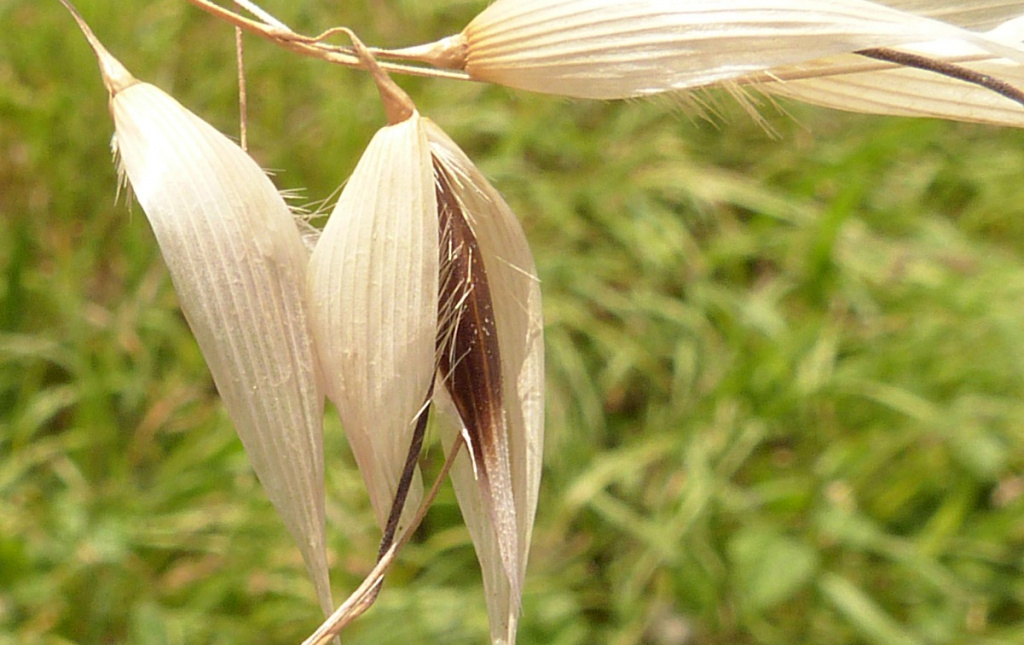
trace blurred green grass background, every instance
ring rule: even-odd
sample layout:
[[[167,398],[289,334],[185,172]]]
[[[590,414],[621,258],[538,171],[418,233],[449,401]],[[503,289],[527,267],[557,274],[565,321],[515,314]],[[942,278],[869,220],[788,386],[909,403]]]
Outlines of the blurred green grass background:
[[[864,117],[787,104],[789,115],[763,109],[778,136],[772,139],[725,96],[712,124],[667,101],[608,103],[571,101],[436,80],[400,79],[422,109],[460,142],[523,218],[544,285],[549,375],[546,467],[520,633],[521,645],[846,644],[1015,644],[1024,642],[1024,138],[1019,131],[922,120]],[[257,485],[181,314],[142,210],[116,202],[105,93],[87,45],[58,3],[0,0],[0,435],[0,645],[66,644],[299,643],[320,620],[297,552]],[[309,61],[248,38],[250,149],[284,189],[302,188],[307,203],[326,198],[342,183],[383,118],[372,85],[361,74]],[[78,6],[104,43],[139,77],[157,84],[225,132],[237,133],[232,31],[179,0],[81,0]],[[344,634],[351,644],[485,643],[487,630],[477,564],[450,490],[444,490],[419,536],[403,553],[376,606]],[[454,33],[485,5],[483,0],[272,1],[264,6],[301,32],[348,24],[372,44],[401,47]],[[379,533],[332,410],[327,429],[330,552],[336,597],[342,599],[370,567]],[[437,468],[436,445],[425,459]]]

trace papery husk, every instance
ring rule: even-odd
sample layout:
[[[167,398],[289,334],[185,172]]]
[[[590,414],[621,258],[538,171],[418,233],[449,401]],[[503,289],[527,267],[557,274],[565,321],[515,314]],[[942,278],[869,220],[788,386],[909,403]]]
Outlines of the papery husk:
[[[233,142],[156,87],[138,81],[103,48],[76,14],[99,60],[109,92],[120,164],[154,231],[185,316],[212,373],[215,384],[258,477],[298,545],[314,583],[319,602],[326,614],[333,608],[326,558],[322,437],[323,393],[302,293],[307,255],[292,215],[281,196],[258,165]]]
[[[903,11],[932,18],[974,30],[986,30],[991,29],[1007,21],[1024,15],[1024,2],[1017,0],[877,0],[878,3]]]
[[[423,120],[434,161],[443,165],[447,175],[455,179],[454,190],[478,243],[488,276],[502,364],[502,378],[512,490],[515,509],[515,544],[501,545],[509,537],[495,527],[489,508],[494,504],[479,485],[472,461],[461,455],[454,465],[451,474],[459,503],[482,568],[493,644],[514,644],[522,591],[537,504],[542,462],[544,423],[544,375],[543,330],[540,288],[535,266],[522,228],[506,203],[452,140],[434,122]],[[447,451],[464,428],[448,392],[441,387],[434,399],[443,418],[441,435]],[[507,572],[507,557],[502,553],[514,548],[517,572]]]
[[[990,0],[956,3],[927,0],[889,0],[880,4],[863,0],[791,0],[756,3],[732,0],[498,0],[476,17],[461,33],[432,43],[393,51],[388,55],[464,71],[472,78],[525,90],[579,98],[622,99],[724,84],[729,87],[779,78],[793,79],[793,69],[816,70],[829,67],[828,79],[796,84],[790,90],[768,86],[767,92],[806,97],[810,101],[843,109],[884,114],[912,114],[1016,126],[1018,118],[1009,99],[982,94],[995,92],[949,79],[927,78],[929,71],[910,71],[844,80],[832,64],[835,57],[846,66],[849,53],[864,49],[905,47],[913,51],[937,50],[938,61],[957,63],[962,59],[949,51],[973,50],[978,72],[1005,74],[999,79],[1015,83],[1024,60],[1019,27],[979,33],[970,29],[1006,27],[1022,14],[1021,3]],[[857,70],[885,70],[875,62],[854,63]],[[842,101],[846,92],[865,92],[860,100]],[[901,98],[897,89],[905,81],[910,91]],[[953,104],[943,110],[941,102],[953,98]]]
[[[979,36],[943,23],[861,0],[776,0],[760,3],[732,0],[498,0],[476,17],[449,47],[462,49],[463,68],[471,77],[516,88],[581,98],[627,98],[709,85],[802,62],[863,49],[961,37],[982,40]]]
[[[1024,107],[1020,91],[1024,86],[1024,66],[1019,58],[995,56],[990,48],[960,39],[927,42],[901,47],[895,55],[910,54],[930,63],[932,70],[905,66],[852,54],[844,54],[771,70],[766,83],[750,78],[760,91],[846,111],[886,115],[940,118],[1002,126],[1024,127]],[[960,3],[936,2],[932,0],[886,0],[886,4],[922,12],[966,27],[991,29],[983,34],[988,42],[1008,43],[1019,49],[1024,38],[1024,3],[995,0],[976,0]],[[951,71],[951,66],[986,78],[986,83],[968,82]],[[993,87],[1001,84],[1000,92]]]
[[[1024,105],[990,89],[931,71],[888,64],[860,56],[847,54],[818,60],[802,65],[774,70],[769,80],[752,82],[758,91],[841,110],[884,115],[940,118],[1002,126],[1024,127]],[[963,67],[1020,88],[1024,88],[1024,66],[1004,58],[992,58],[965,43],[945,41],[904,50],[913,53],[918,52],[935,60],[953,61]]]
[[[458,500],[482,565],[493,643],[514,643],[528,549],[537,504],[543,439],[543,345],[539,287],[534,264],[521,227],[505,203],[457,146],[433,122],[420,117],[408,96],[387,75],[351,32],[354,48],[378,86],[390,125],[376,134],[346,186],[311,259],[309,290],[317,344],[327,377],[329,395],[338,407],[383,528],[413,435],[413,425],[428,396],[447,423],[441,423],[447,452],[460,434],[470,446],[453,465],[452,476]],[[421,497],[418,471],[397,532],[404,534],[408,516]]]
[[[418,113],[403,121],[381,129],[374,137],[348,181],[310,259],[308,293],[315,336],[329,396],[338,409],[348,440],[365,481],[379,525],[384,529],[411,442],[416,417],[424,404],[434,372],[438,290],[438,247],[437,214],[429,152]],[[416,471],[398,528],[400,534],[407,526],[422,496],[422,481]]]

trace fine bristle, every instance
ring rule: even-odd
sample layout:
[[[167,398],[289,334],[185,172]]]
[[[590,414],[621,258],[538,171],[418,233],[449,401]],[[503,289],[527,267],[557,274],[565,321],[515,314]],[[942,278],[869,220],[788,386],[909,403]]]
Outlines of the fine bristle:
[[[752,83],[741,84],[733,82],[727,82],[714,87],[702,87],[679,92],[651,96],[650,100],[666,100],[692,122],[702,121],[716,128],[720,128],[733,120],[729,106],[729,99],[733,100],[742,110],[769,138],[776,139],[779,135],[778,131],[765,114],[767,108],[786,117],[794,118],[773,96],[760,91],[757,85]]]
[[[132,186],[127,175],[122,156],[121,156],[116,133],[111,138],[110,144],[112,159],[115,167],[117,180],[116,183],[115,200],[115,204],[118,203],[123,194],[131,214],[134,201],[132,190]]]

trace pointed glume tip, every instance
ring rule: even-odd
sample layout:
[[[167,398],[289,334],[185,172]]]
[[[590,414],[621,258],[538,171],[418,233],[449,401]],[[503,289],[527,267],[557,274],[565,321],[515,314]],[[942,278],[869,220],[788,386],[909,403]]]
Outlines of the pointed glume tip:
[[[59,0],[64,7],[68,10],[79,27],[93,51],[97,59],[105,86],[112,97],[121,91],[138,82],[130,73],[102,44],[77,10],[68,0]]]

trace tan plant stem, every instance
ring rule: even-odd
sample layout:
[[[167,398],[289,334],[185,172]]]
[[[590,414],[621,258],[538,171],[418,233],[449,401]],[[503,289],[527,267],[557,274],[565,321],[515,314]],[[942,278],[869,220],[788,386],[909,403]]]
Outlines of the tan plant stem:
[[[233,0],[234,4],[248,11],[268,25],[285,30],[291,30],[288,26],[249,0]]]
[[[184,0],[200,9],[243,30],[256,35],[294,53],[351,68],[363,69],[364,65],[351,49],[324,44],[322,40],[339,31],[331,29],[316,37],[305,36],[278,25],[284,23],[271,24],[255,21],[207,0]],[[438,69],[391,63],[380,63],[381,68],[387,71],[409,75],[457,80],[473,80],[464,72]]]
[[[235,27],[236,64],[237,64],[239,96],[239,115],[240,119],[239,134],[239,144],[242,149],[247,151],[247,98],[246,81],[244,67],[244,57],[243,48],[242,31],[239,27]]]
[[[330,30],[345,33],[353,43],[353,49],[365,68],[372,76],[377,86],[390,125],[398,124],[410,118],[417,111],[411,99],[388,75],[354,32],[347,28],[340,27]]]
[[[441,484],[447,476],[464,441],[461,434],[455,441],[440,472],[432,485],[411,524],[397,541],[392,544],[383,554],[375,566],[360,585],[311,636],[304,641],[302,645],[323,645],[339,634],[342,629],[367,610],[376,598],[376,592],[383,580],[384,574],[392,563],[398,551],[410,538],[422,520],[437,494]]]

